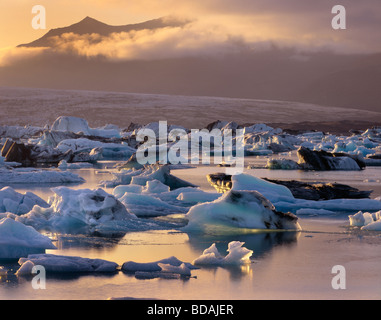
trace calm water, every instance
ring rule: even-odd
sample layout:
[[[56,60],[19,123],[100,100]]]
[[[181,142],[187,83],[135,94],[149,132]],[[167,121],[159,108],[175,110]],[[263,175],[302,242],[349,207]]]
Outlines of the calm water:
[[[29,279],[15,277],[14,273],[18,268],[17,264],[1,264],[8,272],[0,276],[0,299],[106,299],[112,297],[156,298],[165,299],[381,299],[381,279],[379,271],[381,264],[381,232],[361,232],[348,228],[348,215],[338,215],[334,217],[300,217],[302,232],[281,232],[212,237],[208,236],[195,236],[174,230],[135,232],[130,232],[119,238],[90,237],[82,235],[70,235],[50,234],[58,250],[49,250],[48,253],[104,259],[114,261],[121,265],[124,261],[149,262],[172,256],[189,263],[199,256],[203,250],[215,242],[221,253],[225,252],[230,241],[237,240],[245,242],[245,247],[254,251],[252,264],[242,267],[223,268],[219,267],[204,268],[191,271],[194,277],[188,280],[166,279],[139,280],[132,276],[121,272],[111,275],[77,275],[48,277],[45,290],[34,290]],[[246,171],[259,177],[343,183],[362,188],[375,190],[373,197],[381,196],[380,183],[363,182],[381,176],[381,166],[358,172],[329,172],[273,171],[262,169],[253,169]],[[177,176],[199,185],[206,190],[212,191],[205,178],[207,173],[220,171],[224,168],[210,167],[172,171]],[[110,175],[106,173],[96,173],[96,169],[84,169],[76,171],[88,181],[84,184],[71,187],[76,188],[96,188],[99,180],[109,179]],[[346,269],[347,290],[333,290],[331,284],[333,276],[331,272],[333,265],[343,265]],[[20,191],[31,191],[46,199],[51,195],[50,186],[30,188],[23,186],[13,186]]]

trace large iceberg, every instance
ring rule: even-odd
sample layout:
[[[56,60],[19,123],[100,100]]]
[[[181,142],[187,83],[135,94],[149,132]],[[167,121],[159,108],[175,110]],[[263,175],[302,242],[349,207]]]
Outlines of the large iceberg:
[[[44,200],[34,194],[30,192],[23,194],[16,192],[13,188],[9,187],[5,187],[0,190],[0,213],[8,212],[13,213],[17,215],[21,215],[27,213],[36,205],[45,208],[49,207],[48,203]]]
[[[26,258],[19,259],[19,263],[21,266],[16,275],[30,275],[33,267],[37,265],[44,267],[47,273],[94,273],[92,272],[101,273],[110,273],[117,272],[118,265],[117,263],[101,259],[92,259],[73,256],[68,256],[48,254],[31,254]]]
[[[17,218],[17,220],[27,224],[35,226],[37,228],[51,227],[55,228],[81,226],[95,226],[114,221],[123,221],[136,218],[136,216],[128,212],[121,202],[111,195],[106,192],[102,189],[93,190],[87,189],[83,189],[75,190],[64,187],[58,187],[52,189],[54,196],[49,199],[50,208],[44,208],[36,206],[28,213]]]
[[[191,208],[186,216],[189,221],[187,226],[183,227],[183,231],[190,232],[219,233],[244,232],[248,229],[275,230],[299,230],[301,229],[297,221],[297,217],[290,213],[284,213],[276,211],[272,203],[257,191],[239,191],[231,190],[215,201],[196,205]]]
[[[28,226],[9,218],[4,218],[0,220],[0,259],[16,259],[30,255],[28,254],[44,253],[46,249],[56,249],[49,238],[39,233],[32,226]]]

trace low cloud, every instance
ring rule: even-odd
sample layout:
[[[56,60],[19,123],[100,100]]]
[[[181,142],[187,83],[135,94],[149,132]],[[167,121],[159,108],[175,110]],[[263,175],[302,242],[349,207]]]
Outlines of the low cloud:
[[[37,56],[41,54],[46,51],[47,51],[47,48],[40,48],[12,47],[8,47],[4,48],[0,48],[0,67],[8,66],[18,62],[19,61]]]

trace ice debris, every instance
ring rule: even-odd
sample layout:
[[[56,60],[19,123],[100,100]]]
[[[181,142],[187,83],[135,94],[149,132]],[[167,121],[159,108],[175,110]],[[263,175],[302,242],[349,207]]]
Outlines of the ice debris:
[[[222,256],[218,250],[215,243],[214,243],[208,248],[204,250],[202,255],[195,259],[192,263],[197,266],[204,265],[222,266],[231,265],[237,265],[250,264],[251,262],[250,258],[254,252],[244,247],[243,248],[244,242],[237,241],[233,241],[228,244],[228,253],[226,256]]]
[[[381,231],[381,211],[380,211],[373,213],[359,211],[359,212],[353,215],[350,215],[349,218],[350,226],[360,227],[362,231],[363,230],[380,231]]]

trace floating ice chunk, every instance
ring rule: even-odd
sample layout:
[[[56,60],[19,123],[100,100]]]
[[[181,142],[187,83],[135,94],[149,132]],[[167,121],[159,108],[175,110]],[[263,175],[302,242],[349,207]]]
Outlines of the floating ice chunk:
[[[285,186],[266,181],[264,180],[248,174],[240,174],[238,175],[233,175],[232,178],[233,185],[231,190],[254,190],[259,192],[265,197],[272,202],[276,202],[282,199],[294,199],[292,192]]]
[[[266,168],[266,169],[279,170],[300,170],[301,168],[298,163],[290,159],[270,159],[267,161]]]
[[[58,165],[59,170],[75,169],[93,168],[93,164],[84,162],[74,163],[67,163],[67,161],[65,160],[61,160]]]
[[[184,187],[195,187],[194,185],[188,182],[178,178],[171,174],[170,173],[170,165],[165,165],[154,164],[152,165],[147,165],[140,169],[134,170],[136,169],[122,170],[116,173],[113,173],[114,179],[110,181],[103,181],[99,184],[109,187],[115,187],[119,185],[123,185],[134,184],[144,186],[146,187],[147,181],[157,180],[166,185],[172,190]]]
[[[82,133],[86,135],[90,135],[90,129],[87,121],[84,119],[76,117],[68,116],[59,116],[54,122],[52,126],[52,130],[59,131],[67,131],[75,133]]]
[[[44,253],[46,249],[56,249],[49,238],[41,234],[31,227],[9,218],[4,218],[0,220],[0,259],[16,259],[27,256],[34,253]]]
[[[148,194],[126,193],[119,199],[128,210],[128,211],[140,217],[143,216],[160,216],[178,213],[186,213],[188,209],[169,204],[163,201]]]
[[[373,213],[365,212],[359,211],[359,212],[353,215],[348,216],[349,218],[350,226],[361,227],[361,230],[381,231],[381,211],[380,211]]]
[[[20,215],[24,214],[28,212],[36,205],[46,208],[49,207],[48,203],[39,197],[34,194],[30,192],[23,194],[16,192],[13,188],[9,187],[5,187],[0,190],[0,213],[9,212],[14,213]]]
[[[118,267],[117,263],[105,260],[99,259],[92,259],[73,256],[68,256],[48,254],[30,254],[27,258],[23,258],[19,259],[20,269],[21,269],[20,274],[28,274],[28,271],[35,265],[39,265],[44,267],[47,273],[86,273],[90,272],[111,273],[116,272]]]
[[[381,219],[380,219],[376,221],[374,221],[362,227],[361,230],[376,231],[381,231]]]
[[[75,152],[89,152],[94,149],[102,150],[102,157],[105,159],[122,158],[128,158],[137,151],[126,144],[122,143],[107,143],[99,141],[87,139],[88,138],[80,138],[78,139],[69,139],[61,141],[56,148],[58,150],[63,153],[67,152],[71,150]]]
[[[50,207],[46,209],[36,206],[27,214],[19,217],[18,220],[24,223],[36,226],[37,228],[45,225],[55,227],[74,225],[83,225],[94,226],[114,220],[126,220],[136,218],[136,216],[128,212],[121,202],[111,195],[100,189],[95,190],[85,189],[74,190],[64,187],[52,188],[54,196],[49,199]]]
[[[126,193],[142,193],[143,189],[143,186],[138,185],[134,185],[130,184],[131,185],[122,185],[118,186],[113,189],[112,193],[115,197],[119,199],[120,198]]]
[[[284,213],[276,211],[273,204],[256,191],[239,191],[231,190],[216,200],[211,202],[196,205],[191,208],[186,216],[189,221],[187,226],[183,227],[183,231],[214,233],[225,233],[238,232],[243,229],[276,229],[299,230],[298,218],[294,215],[289,213]]]
[[[144,272],[160,272],[162,269],[160,265],[158,264],[165,265],[169,268],[169,266],[180,267],[183,265],[188,269],[197,269],[197,267],[194,267],[192,264],[183,262],[177,258],[173,256],[155,262],[141,263],[130,261],[123,263],[121,270],[127,273]]]
[[[194,190],[180,193],[177,197],[176,199],[182,202],[187,203],[197,203],[210,202],[215,200],[222,196],[221,195],[220,193],[215,193],[205,192],[199,189]]]
[[[159,264],[157,265],[161,268],[161,272],[164,273],[180,274],[178,275],[190,277],[191,275],[191,269],[186,266],[185,263],[183,263],[179,266],[174,266],[170,264],[157,263]]]
[[[10,184],[55,184],[78,183],[83,183],[85,180],[78,175],[71,172],[65,172],[47,169],[46,170],[42,170],[30,168],[21,168],[13,169],[9,170],[0,168],[0,181],[5,181]]]
[[[158,180],[154,179],[156,180],[153,180],[147,181],[145,187],[142,191],[144,193],[156,193],[169,192],[170,190],[169,186],[168,186],[164,184]]]
[[[218,265],[222,266],[227,265],[240,265],[247,264],[251,263],[250,257],[253,255],[253,251],[243,247],[244,243],[245,242],[233,241],[228,244],[228,254],[224,257],[220,254],[214,242],[208,249],[204,250],[203,254],[194,260],[191,264],[198,265]]]

